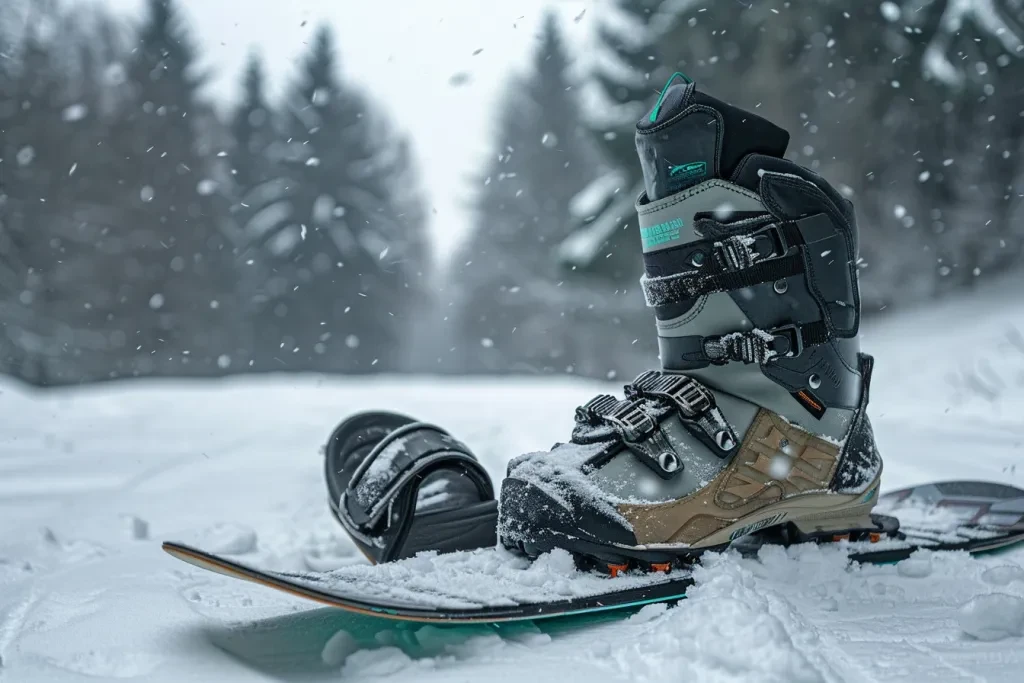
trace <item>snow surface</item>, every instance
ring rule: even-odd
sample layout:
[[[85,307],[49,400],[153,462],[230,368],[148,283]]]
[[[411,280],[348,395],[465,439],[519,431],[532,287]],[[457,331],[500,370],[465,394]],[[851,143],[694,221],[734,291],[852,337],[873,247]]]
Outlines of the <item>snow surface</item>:
[[[353,411],[387,407],[442,425],[476,451],[497,481],[509,458],[567,439],[575,408],[594,395],[619,388],[570,378],[517,380],[405,378],[357,379],[278,376],[190,382],[139,381],[41,394],[0,382],[0,682],[119,680],[158,681],[385,680],[448,681],[698,681],[707,682],[1019,681],[1024,661],[1024,550],[981,557],[922,553],[898,565],[844,570],[842,554],[828,548],[763,549],[758,562],[723,554],[699,569],[689,598],[676,607],[649,606],[632,615],[487,627],[398,626],[350,616],[266,589],[192,568],[162,553],[158,542],[168,538],[231,554],[248,563],[286,571],[318,571],[366,563],[329,515],[318,450],[337,421]],[[986,479],[1024,486],[1021,452],[1024,432],[1024,340],[1018,330],[1024,309],[1007,296],[955,301],[941,309],[890,320],[865,330],[863,346],[878,359],[870,412],[885,462],[883,489],[948,478]]]

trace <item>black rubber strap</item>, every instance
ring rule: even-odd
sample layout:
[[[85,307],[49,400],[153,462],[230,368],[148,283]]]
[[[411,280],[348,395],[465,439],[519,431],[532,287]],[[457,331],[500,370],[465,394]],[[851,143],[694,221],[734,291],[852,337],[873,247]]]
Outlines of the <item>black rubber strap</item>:
[[[329,438],[324,450],[325,472],[331,511],[356,545],[374,564],[414,556],[418,551],[431,550],[442,553],[492,546],[496,543],[497,504],[489,477],[466,446],[439,427],[421,423],[406,415],[384,411],[368,411],[351,416],[338,425]]]
[[[690,271],[668,276],[652,278],[644,277],[641,281],[647,305],[653,307],[679,303],[704,295],[718,292],[731,291],[775,281],[804,273],[804,263],[800,253],[790,256],[768,259],[741,270],[725,270],[715,273],[699,271]]]
[[[647,305],[653,307],[689,302],[697,297],[717,292],[731,291],[805,274],[805,263],[798,247],[804,243],[799,227],[791,223],[773,223],[748,233],[712,237],[683,245],[673,257],[691,265],[693,269],[661,276],[646,274],[641,281]]]
[[[390,521],[384,518],[388,510],[411,485],[417,488],[424,478],[438,469],[457,469],[475,483],[483,501],[493,498],[493,488],[486,472],[467,447],[437,426],[415,422],[395,430],[382,439],[365,458],[351,479],[343,497],[341,508],[355,527],[364,533],[371,532],[377,527]]]

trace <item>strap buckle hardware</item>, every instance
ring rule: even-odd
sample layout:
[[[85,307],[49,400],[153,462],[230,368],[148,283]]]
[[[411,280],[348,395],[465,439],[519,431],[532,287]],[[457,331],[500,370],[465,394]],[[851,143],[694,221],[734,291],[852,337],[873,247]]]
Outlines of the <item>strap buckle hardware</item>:
[[[773,349],[779,357],[798,357],[803,353],[804,349],[803,336],[799,325],[795,324],[786,324],[768,331],[773,338],[772,345]],[[780,340],[784,342],[780,346]]]
[[[599,395],[577,410],[577,418],[593,423],[603,423],[612,426],[622,437],[625,441],[634,442],[642,440],[653,433],[657,428],[657,422],[642,409],[637,401],[628,399],[621,401],[610,395]]]

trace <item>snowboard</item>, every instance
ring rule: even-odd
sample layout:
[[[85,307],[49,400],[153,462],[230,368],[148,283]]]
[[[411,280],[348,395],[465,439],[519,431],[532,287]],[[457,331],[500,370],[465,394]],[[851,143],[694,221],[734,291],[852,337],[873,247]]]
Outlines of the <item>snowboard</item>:
[[[164,542],[163,549],[176,558],[203,569],[252,582],[346,611],[380,618],[425,623],[499,623],[625,610],[659,602],[672,603],[684,598],[693,578],[690,570],[675,568],[667,572],[627,571],[615,577],[577,569],[570,553],[555,550],[533,561],[497,546],[442,554],[426,552],[407,559],[375,565],[349,566],[321,573],[281,572],[261,569],[234,558],[216,555],[181,543]],[[962,551],[975,554],[1003,549],[1024,541],[1024,490],[998,483],[970,481],[929,483],[881,495],[876,511],[899,519],[899,533],[873,542],[831,541],[855,563],[896,563],[919,550]],[[788,544],[784,526],[766,529],[736,541],[729,548],[751,557],[764,545]]]

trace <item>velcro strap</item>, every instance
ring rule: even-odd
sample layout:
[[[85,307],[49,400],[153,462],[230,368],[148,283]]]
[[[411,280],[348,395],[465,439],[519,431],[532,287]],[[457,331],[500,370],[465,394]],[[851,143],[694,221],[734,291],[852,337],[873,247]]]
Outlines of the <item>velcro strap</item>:
[[[768,224],[746,233],[713,237],[689,243],[679,249],[678,256],[681,262],[691,264],[693,269],[661,276],[643,275],[641,282],[647,305],[653,307],[688,302],[697,297],[717,292],[735,290],[776,281],[805,273],[805,263],[799,248],[804,242],[799,228],[790,222]],[[711,226],[702,224],[703,233],[710,232]]]
[[[732,291],[775,281],[804,273],[804,264],[800,253],[759,262],[739,270],[725,269],[718,272],[688,271],[666,276],[652,278],[644,275],[641,282],[647,306],[654,307],[684,302],[703,295],[726,291]]]
[[[395,430],[382,439],[365,458],[353,475],[345,492],[340,509],[346,512],[350,523],[363,532],[369,532],[380,525],[385,514],[398,497],[412,486],[417,487],[427,475],[440,469],[458,469],[473,480],[484,500],[493,498],[493,489],[488,475],[466,446],[439,427],[430,424],[414,422]]]

